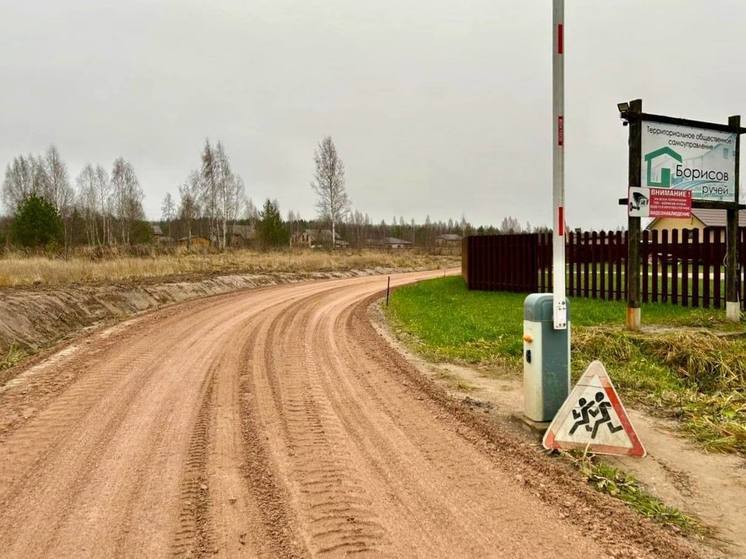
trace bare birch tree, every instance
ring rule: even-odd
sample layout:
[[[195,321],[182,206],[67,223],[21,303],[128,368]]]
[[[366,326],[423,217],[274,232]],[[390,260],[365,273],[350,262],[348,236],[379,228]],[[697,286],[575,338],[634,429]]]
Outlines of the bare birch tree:
[[[199,208],[198,204],[201,188],[200,172],[194,171],[179,189],[180,197],[180,206],[179,208],[180,218],[184,223],[186,227],[187,248],[191,250],[192,230],[192,223],[199,215]]]
[[[52,145],[48,149],[44,157],[40,159],[41,171],[41,175],[44,186],[44,197],[53,204],[63,218],[69,215],[69,210],[73,202],[74,196],[74,192],[69,182],[66,164],[62,160],[56,147]]]
[[[332,249],[334,249],[336,240],[336,224],[343,221],[349,211],[350,203],[345,187],[344,165],[338,154],[332,138],[327,135],[319,144],[316,150],[314,158],[316,170],[311,185],[318,196],[317,207],[320,218],[329,221],[331,225]]]
[[[144,217],[142,202],[144,196],[136,176],[133,165],[120,157],[115,160],[112,171],[111,179],[116,217],[119,223],[121,242],[126,245],[130,243],[130,230],[133,222]]]
[[[64,243],[66,254],[70,244],[72,208],[74,201],[74,190],[70,184],[66,165],[62,160],[56,147],[51,145],[43,157],[39,157],[37,163],[38,170],[36,174],[41,184],[44,198],[54,205],[61,217],[63,222]]]
[[[95,181],[97,193],[97,206],[100,214],[102,235],[101,240],[101,245],[110,245],[112,242],[112,234],[111,225],[113,200],[111,185],[107,171],[101,165],[97,165],[95,171]]]
[[[172,222],[176,215],[175,208],[175,204],[172,196],[170,192],[165,195],[165,196],[161,206],[162,212],[162,220],[165,221],[168,227],[168,236],[172,237],[171,231],[172,229]]]
[[[229,225],[237,219],[245,196],[244,191],[244,184],[240,176],[234,174],[231,168],[230,161],[221,142],[217,143],[214,148],[207,139],[201,155],[202,163],[199,175],[200,181],[200,194],[199,198],[204,214],[208,221],[211,239],[222,249],[226,249]]]
[[[77,204],[84,219],[86,232],[86,237],[90,246],[94,246],[100,243],[100,239],[98,233],[97,220],[99,212],[98,195],[98,191],[96,177],[96,172],[91,164],[87,164],[78,176],[76,180],[78,188]]]
[[[204,217],[207,218],[211,241],[219,242],[218,227],[217,225],[219,217],[218,212],[218,164],[215,150],[207,139],[201,155],[202,162],[200,172],[200,194],[199,198]]]
[[[37,171],[37,166],[34,158],[31,154],[27,157],[21,155],[16,157],[7,165],[5,173],[5,178],[3,183],[2,196],[3,201],[7,209],[11,212],[15,212],[20,203],[29,196],[34,195],[42,195],[38,183],[33,177]]]

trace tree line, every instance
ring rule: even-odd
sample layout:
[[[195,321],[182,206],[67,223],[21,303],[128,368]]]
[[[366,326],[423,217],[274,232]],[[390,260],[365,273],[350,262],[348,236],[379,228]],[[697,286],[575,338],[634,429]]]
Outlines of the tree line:
[[[160,226],[163,240],[169,243],[179,242],[191,248],[196,238],[222,251],[230,246],[237,231],[244,243],[263,248],[286,246],[307,231],[328,231],[325,243],[333,247],[338,243],[360,248],[377,239],[397,238],[425,248],[435,246],[438,235],[513,232],[525,230],[515,218],[505,218],[499,227],[474,227],[464,219],[433,222],[429,217],[422,224],[396,216],[389,222],[373,223],[367,213],[353,209],[346,188],[344,164],[331,137],[320,140],[314,152],[314,172],[310,185],[317,197],[317,214],[312,221],[291,210],[283,220],[278,201],[268,199],[257,209],[246,194],[244,181],[233,169],[223,143],[206,140],[199,155],[198,163],[179,186],[177,195],[168,192],[162,200]],[[122,157],[117,157],[109,168],[99,164],[86,164],[73,182],[56,147],[51,145],[43,155],[18,155],[7,165],[2,190],[2,200],[9,214],[0,225],[0,241],[23,247],[65,247],[87,245],[91,247],[128,246],[150,242],[153,234],[152,224],[146,221],[143,209],[144,193],[132,164]]]

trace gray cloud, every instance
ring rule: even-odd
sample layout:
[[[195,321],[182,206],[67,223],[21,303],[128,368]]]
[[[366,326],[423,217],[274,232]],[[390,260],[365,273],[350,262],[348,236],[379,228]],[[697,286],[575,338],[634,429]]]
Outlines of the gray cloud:
[[[74,177],[87,161],[109,164],[120,154],[133,162],[146,194],[146,212],[157,218],[164,193],[175,188],[197,164],[203,138],[222,139],[253,200],[276,196],[282,207],[313,215],[314,196],[310,188],[313,148],[322,136],[331,133],[347,166],[348,190],[355,206],[378,220],[394,216],[446,218],[463,214],[474,223],[498,223],[505,214],[545,225],[550,222],[551,1],[380,1],[372,3],[341,1],[89,1],[2,2],[0,87],[0,166],[19,152],[42,152],[50,142],[57,144]],[[575,0],[567,2],[566,123],[568,220],[571,226],[613,227],[624,222],[624,212],[615,202],[626,190],[626,129],[620,127],[615,102],[641,96],[648,111],[722,122],[746,108],[746,77],[739,63],[746,58],[742,29],[746,5],[736,1],[621,1]]]

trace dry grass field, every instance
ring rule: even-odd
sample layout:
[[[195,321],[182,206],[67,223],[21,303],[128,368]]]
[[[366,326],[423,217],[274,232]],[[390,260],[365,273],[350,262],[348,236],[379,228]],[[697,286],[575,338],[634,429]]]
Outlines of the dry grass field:
[[[117,282],[134,282],[169,278],[226,274],[329,272],[359,269],[433,269],[458,265],[458,256],[436,256],[407,251],[375,251],[371,250],[351,251],[290,250],[269,252],[261,252],[249,250],[236,250],[223,253],[180,253],[165,255],[139,257],[133,256],[114,256],[98,259],[76,256],[67,259],[38,256],[8,255],[0,259],[0,287],[45,286],[56,286],[74,284],[99,284]]]

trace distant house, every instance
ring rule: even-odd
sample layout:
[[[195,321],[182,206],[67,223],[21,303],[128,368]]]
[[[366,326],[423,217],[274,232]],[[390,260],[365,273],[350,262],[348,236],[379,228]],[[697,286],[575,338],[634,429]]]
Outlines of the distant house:
[[[414,244],[410,241],[409,241],[393,237],[386,237],[382,239],[367,239],[367,245],[373,248],[396,249],[402,249],[409,248]]]
[[[435,245],[439,247],[455,247],[460,246],[462,238],[459,234],[443,234],[435,237]]]
[[[291,237],[291,246],[314,248],[331,246],[332,232],[328,229],[305,229],[304,231],[296,233]],[[340,247],[346,247],[350,244],[346,241],[335,231],[335,246]]]
[[[253,224],[234,224],[231,229],[230,246],[235,247],[243,247],[250,246],[256,239],[256,231]]]
[[[714,209],[704,209],[694,208],[690,218],[654,218],[646,228],[648,231],[677,230],[689,229],[688,230],[696,229],[700,231],[711,230],[719,231],[720,239],[724,242],[727,223],[726,210]],[[746,210],[740,210],[738,216],[739,228],[746,228]],[[702,233],[700,233],[700,238],[702,238]]]
[[[191,236],[191,248],[208,248],[211,244],[209,239],[201,236]],[[178,245],[182,247],[189,247],[189,237],[183,237],[178,239]]]
[[[169,236],[165,235],[160,225],[156,224],[151,224],[151,229],[152,239],[155,244],[169,244],[173,243],[173,239]]]

